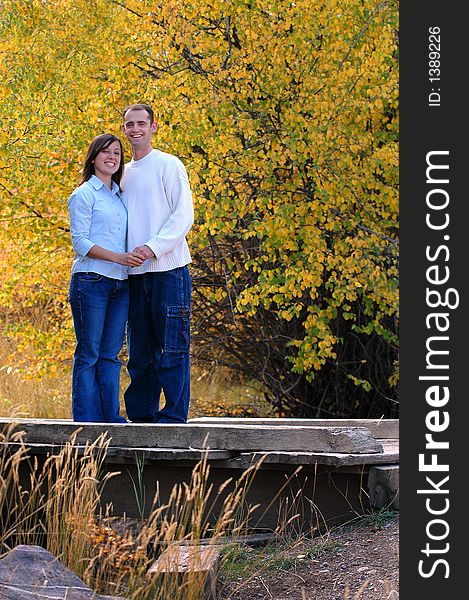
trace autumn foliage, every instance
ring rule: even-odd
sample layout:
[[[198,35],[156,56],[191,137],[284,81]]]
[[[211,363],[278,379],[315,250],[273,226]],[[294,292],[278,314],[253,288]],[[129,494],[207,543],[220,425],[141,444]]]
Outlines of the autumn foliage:
[[[65,200],[76,184],[85,147],[93,136],[107,130],[119,135],[121,109],[130,102],[145,101],[155,107],[160,127],[154,144],[181,157],[187,167],[194,195],[196,221],[189,240],[193,256],[193,353],[195,360],[226,364],[260,381],[277,413],[300,416],[397,416],[398,297],[398,4],[392,0],[264,0],[160,1],[8,0],[2,2],[0,47],[1,99],[0,147],[1,249],[1,304],[24,348],[35,345],[28,367],[40,372],[69,364],[74,340],[66,298],[71,256]],[[40,308],[48,316],[39,323],[30,317]]]

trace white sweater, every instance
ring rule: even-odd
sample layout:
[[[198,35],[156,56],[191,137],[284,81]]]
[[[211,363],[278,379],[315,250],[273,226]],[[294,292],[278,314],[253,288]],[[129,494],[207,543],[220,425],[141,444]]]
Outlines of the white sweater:
[[[185,237],[194,222],[194,212],[191,192],[186,170],[182,162],[173,155],[154,149],[140,160],[132,160],[126,164],[121,184],[123,201],[128,211],[128,226],[127,247],[130,252],[137,246],[146,245],[154,252],[156,258],[146,260],[142,266],[130,269],[129,275],[158,271],[165,271],[186,265],[192,261]]]

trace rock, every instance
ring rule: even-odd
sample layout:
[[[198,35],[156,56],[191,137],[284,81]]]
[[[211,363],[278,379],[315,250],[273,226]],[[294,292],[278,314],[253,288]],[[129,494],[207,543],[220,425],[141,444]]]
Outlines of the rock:
[[[73,600],[126,600],[115,596],[101,595],[97,594],[92,590],[77,576],[54,556],[42,547],[33,545],[18,545],[0,560],[0,599],[5,600],[38,600],[42,599]]]

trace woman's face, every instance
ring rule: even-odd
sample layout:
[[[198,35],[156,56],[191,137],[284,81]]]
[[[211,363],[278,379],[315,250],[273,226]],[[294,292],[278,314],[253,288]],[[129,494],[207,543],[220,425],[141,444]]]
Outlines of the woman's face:
[[[114,141],[106,148],[101,151],[96,157],[93,162],[96,176],[107,181],[119,168],[121,160],[121,149],[119,141]]]

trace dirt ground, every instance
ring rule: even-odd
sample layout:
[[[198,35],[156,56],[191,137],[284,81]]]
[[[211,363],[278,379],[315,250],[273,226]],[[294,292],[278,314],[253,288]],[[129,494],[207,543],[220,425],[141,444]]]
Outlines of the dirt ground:
[[[317,541],[309,540],[298,545],[293,544],[287,551],[283,551],[280,559],[262,558],[262,552],[251,550],[252,554],[247,574],[234,571],[220,572],[217,599],[226,600],[397,600],[399,596],[399,517],[396,513],[383,523],[364,521],[329,532],[318,549]]]

